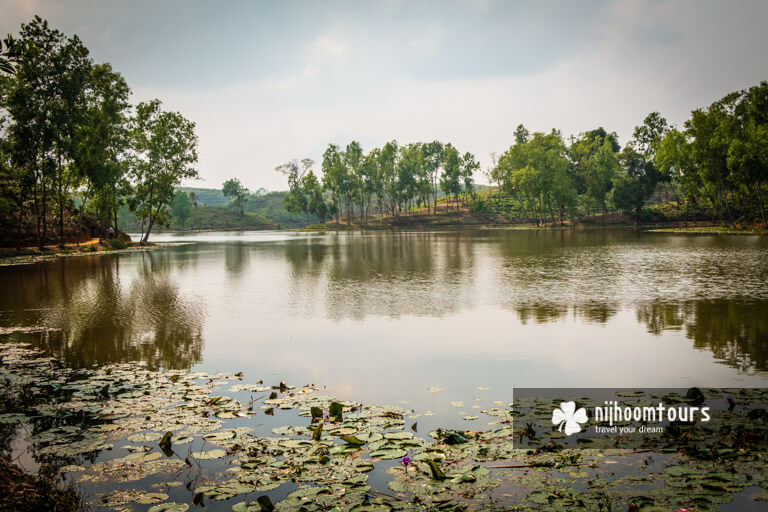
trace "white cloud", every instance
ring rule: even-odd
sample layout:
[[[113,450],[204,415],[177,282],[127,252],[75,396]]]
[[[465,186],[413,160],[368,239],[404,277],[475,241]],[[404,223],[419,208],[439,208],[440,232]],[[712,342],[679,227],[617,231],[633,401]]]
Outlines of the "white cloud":
[[[534,130],[561,129],[565,136],[601,126],[618,132],[623,143],[648,112],[658,110],[675,124],[683,123],[691,109],[706,105],[730,91],[752,85],[768,77],[768,63],[759,52],[764,46],[763,7],[739,8],[717,3],[666,1],[644,3],[617,1],[589,12],[589,17],[599,28],[553,57],[543,47],[567,44],[568,38],[549,41],[503,39],[497,34],[489,47],[478,43],[462,54],[464,40],[493,21],[483,16],[497,16],[497,10],[483,15],[484,4],[441,19],[440,13],[420,11],[410,3],[385,5],[375,21],[369,18],[374,9],[364,9],[363,18],[351,20],[338,13],[297,44],[297,55],[279,61],[294,66],[293,73],[253,64],[263,79],[241,79],[232,85],[209,88],[188,81],[173,88],[136,89],[136,99],[161,98],[168,107],[197,122],[200,144],[199,170],[206,186],[220,186],[224,180],[237,175],[249,188],[285,189],[284,178],[273,171],[274,167],[292,158],[311,157],[318,162],[328,141],[346,144],[353,138],[362,141],[366,150],[395,138],[402,142],[439,139],[453,142],[460,150],[475,152],[484,167],[490,164],[489,153],[504,151],[510,144],[514,128],[519,122]],[[503,61],[509,54],[511,62],[535,61],[537,72],[524,72]],[[443,70],[447,66],[455,80],[413,71],[427,69]],[[487,72],[495,60],[475,66],[474,58],[497,58],[499,73]],[[548,9],[531,18],[542,24],[556,21]],[[151,75],[143,83],[157,83]],[[233,60],[233,69],[243,63]]]
[[[348,46],[335,34],[328,33],[320,36],[312,42],[310,46],[312,55],[314,57],[341,57],[347,54],[348,50]]]

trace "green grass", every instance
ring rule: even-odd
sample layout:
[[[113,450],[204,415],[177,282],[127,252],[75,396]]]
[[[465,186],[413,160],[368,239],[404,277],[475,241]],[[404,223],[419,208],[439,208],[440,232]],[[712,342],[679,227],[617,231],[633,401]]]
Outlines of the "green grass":
[[[719,234],[746,234],[750,235],[757,234],[768,234],[768,230],[761,228],[728,227],[722,226],[699,226],[697,227],[678,227],[660,228],[648,230],[650,232],[677,233]]]
[[[192,215],[182,226],[177,222],[171,223],[171,228],[178,229],[220,229],[243,228],[273,228],[278,227],[271,220],[255,213],[245,212],[242,216],[237,209],[216,207],[199,207],[192,209]]]

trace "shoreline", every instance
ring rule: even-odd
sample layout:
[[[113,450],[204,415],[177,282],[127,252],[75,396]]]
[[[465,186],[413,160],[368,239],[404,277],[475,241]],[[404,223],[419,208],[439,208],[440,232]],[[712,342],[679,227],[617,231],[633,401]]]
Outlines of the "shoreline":
[[[0,255],[0,268],[34,264],[56,260],[63,258],[82,256],[110,255],[131,252],[146,251],[159,249],[166,245],[164,243],[151,243],[144,245],[136,243],[124,248],[118,249],[106,248],[100,245],[100,250],[79,250],[75,247],[71,248],[38,251],[40,250],[36,248],[23,248],[22,251],[28,250],[28,253],[8,255]],[[80,247],[89,247],[87,245]]]
[[[646,224],[642,225],[620,224],[585,224],[558,226],[539,226],[516,224],[464,224],[457,223],[444,225],[426,224],[390,225],[361,227],[356,225],[349,226],[343,225],[313,226],[289,229],[257,229],[235,228],[165,231],[161,233],[209,233],[235,231],[282,231],[300,233],[309,233],[398,231],[409,232],[466,231],[476,230],[491,231],[572,231],[627,230],[641,231],[647,233],[705,235],[742,235],[763,236],[768,235],[768,229],[760,228],[730,227],[712,225],[708,226],[671,226],[667,224]],[[25,247],[20,254],[14,249],[0,249],[0,267],[5,267],[34,264],[68,257],[85,256],[154,250],[176,244],[172,242],[151,242],[143,245],[132,241],[130,246],[119,249],[108,248],[100,244],[81,244],[60,250],[58,247],[41,251],[37,248]],[[98,245],[98,250],[82,250],[93,245]]]

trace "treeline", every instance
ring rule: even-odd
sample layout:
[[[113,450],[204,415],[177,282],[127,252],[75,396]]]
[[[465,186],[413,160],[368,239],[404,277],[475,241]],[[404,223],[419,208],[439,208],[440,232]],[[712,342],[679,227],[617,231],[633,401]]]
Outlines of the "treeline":
[[[289,193],[284,200],[287,211],[313,214],[320,223],[334,217],[337,223],[345,213],[348,225],[356,211],[362,225],[366,225],[371,213],[398,215],[422,206],[436,213],[439,189],[454,202],[457,209],[461,198],[465,201],[474,191],[473,174],[481,168],[472,153],[461,154],[452,144],[435,141],[428,143],[413,143],[401,146],[395,141],[388,142],[381,148],[373,148],[366,155],[358,141],[352,141],[344,149],[330,143],[323,156],[321,178],[313,171],[314,162],[309,159],[291,161],[275,169],[288,177]]]
[[[638,217],[654,195],[658,202],[673,205],[678,215],[693,218],[704,216],[732,225],[760,220],[766,227],[766,201],[768,190],[768,83],[763,82],[758,86],[730,94],[706,108],[694,110],[682,129],[673,128],[658,112],[650,113],[634,131],[632,138],[622,149],[615,133],[608,133],[601,128],[573,137],[567,147],[558,131],[530,134],[521,124],[515,132],[515,142],[500,158],[489,174],[502,192],[513,199],[512,212],[537,224],[558,221],[583,215],[596,208],[602,211],[604,221],[609,206]],[[480,211],[488,207],[485,202],[473,206]]]
[[[331,143],[323,156],[322,174],[315,174],[312,160],[293,161],[276,168],[287,176],[290,191],[285,200],[287,210],[315,215],[319,222],[345,215],[348,224],[356,213],[364,226],[371,212],[394,215],[424,208],[436,214],[438,186],[458,208],[460,197],[469,209],[484,217],[544,225],[562,223],[600,212],[604,223],[609,211],[619,210],[639,219],[653,206],[657,206],[656,212],[687,219],[714,219],[731,225],[761,222],[768,228],[765,209],[768,196],[768,82],[728,95],[708,107],[695,110],[681,129],[673,127],[657,112],[650,113],[634,131],[631,139],[622,147],[615,132],[609,132],[601,127],[570,138],[566,142],[559,131],[531,133],[521,124],[514,131],[514,143],[498,159],[492,154],[493,164],[485,173],[497,187],[495,194],[474,194],[473,174],[480,169],[472,153],[461,154],[451,145],[438,142],[399,145],[395,140],[364,154],[358,142],[352,141],[344,150]]]
[[[132,106],[129,102],[130,90],[124,78],[108,64],[95,64],[78,36],[67,37],[36,15],[32,22],[22,25],[19,36],[6,38],[0,59],[0,223],[13,223],[17,245],[32,232],[40,246],[56,239],[62,246],[66,238],[65,227],[77,231],[86,216],[97,219],[100,236],[104,236],[110,226],[117,231],[117,213],[122,205],[128,206],[142,223],[142,241],[148,239],[153,226],[167,223],[175,186],[184,179],[196,177],[197,143],[195,124],[178,113],[163,110],[158,99]]]

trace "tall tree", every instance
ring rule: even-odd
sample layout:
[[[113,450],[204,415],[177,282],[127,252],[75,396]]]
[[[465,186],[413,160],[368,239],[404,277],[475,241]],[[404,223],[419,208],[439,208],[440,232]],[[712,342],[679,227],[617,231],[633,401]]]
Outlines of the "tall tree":
[[[467,196],[474,195],[474,173],[480,170],[480,165],[473,154],[466,152],[461,159],[461,170],[460,174],[465,195],[465,205]]]
[[[330,191],[333,210],[337,225],[339,222],[340,201],[346,189],[348,180],[347,169],[343,162],[342,154],[338,145],[330,143],[323,155],[322,169],[323,173],[323,184],[326,189]]]
[[[443,152],[444,166],[443,173],[440,180],[440,184],[441,188],[446,195],[446,207],[452,195],[457,198],[461,190],[461,158],[458,151],[449,143],[444,146]],[[456,198],[457,204],[458,209],[458,201]]]
[[[424,144],[422,147],[424,162],[424,166],[426,173],[430,176],[432,184],[433,213],[436,213],[437,187],[437,183],[441,166],[443,163],[443,144],[439,140]]]
[[[182,180],[195,178],[199,175],[192,165],[197,162],[197,137],[195,133],[195,124],[176,112],[163,111],[159,99],[137,104],[132,135],[132,157],[131,174],[135,192],[130,205],[139,218],[148,220],[147,229],[142,238],[142,242],[147,242],[154,224],[164,225],[168,222],[167,209],[173,197],[174,187],[180,184]]]
[[[634,145],[627,145],[620,155],[621,168],[614,179],[613,200],[615,204],[619,209],[633,214],[636,223],[640,216],[642,209],[655,190],[660,176],[653,162],[643,154],[636,150]]]
[[[98,199],[99,207],[95,213],[102,223],[102,237],[106,234],[107,225],[111,222],[117,231],[117,213],[122,201],[122,194],[130,190],[124,177],[127,171],[127,154],[129,147],[128,112],[130,90],[122,75],[114,71],[109,64],[100,64],[92,67],[86,92],[85,122],[79,128],[76,139],[74,166],[79,176],[85,180],[85,189],[81,192],[82,204],[82,211],[85,211],[89,199],[94,197]]]
[[[75,176],[69,165],[74,155],[78,128],[84,124],[85,87],[92,66],[87,50],[76,36],[68,38],[58,30],[51,29],[47,22],[36,16],[31,23],[21,25],[20,38],[14,45],[14,76],[3,80],[2,104],[13,121],[9,128],[9,139],[16,148],[14,152],[17,164],[31,175],[27,180],[32,186],[39,244],[42,245],[47,237],[49,198],[58,202],[59,243],[64,242],[64,211]]]
[[[613,180],[616,176],[619,168],[619,163],[618,158],[611,141],[606,139],[603,143],[590,157],[587,163],[585,181],[587,195],[601,205],[602,213],[602,223],[605,225],[607,214],[607,202],[608,194],[611,190],[613,186]]]

